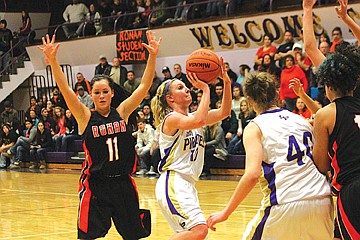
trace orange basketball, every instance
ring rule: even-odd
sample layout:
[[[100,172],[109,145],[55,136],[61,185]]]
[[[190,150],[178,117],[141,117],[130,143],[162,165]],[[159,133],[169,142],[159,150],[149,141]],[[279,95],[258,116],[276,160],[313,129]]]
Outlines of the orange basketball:
[[[213,51],[206,49],[200,49],[191,53],[188,58],[186,62],[186,72],[196,73],[197,77],[201,80],[205,82],[210,83],[217,79],[219,76],[221,72],[220,62],[218,57]]]

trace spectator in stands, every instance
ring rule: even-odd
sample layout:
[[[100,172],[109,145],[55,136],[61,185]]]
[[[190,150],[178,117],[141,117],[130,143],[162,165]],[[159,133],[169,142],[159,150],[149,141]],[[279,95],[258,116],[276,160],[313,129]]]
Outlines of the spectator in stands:
[[[298,43],[294,43],[293,48],[293,54],[295,62],[295,65],[299,66],[304,72],[306,76],[306,78],[308,82],[308,93],[310,93],[311,87],[312,87],[316,86],[316,82],[312,80],[312,72],[310,71],[311,69],[312,63],[310,59],[310,58],[307,57],[305,53],[303,53],[302,45],[301,45]]]
[[[36,110],[30,110],[29,115],[29,117],[25,116],[25,119],[30,119],[28,120],[32,121],[33,125],[36,126],[37,126],[37,125],[39,121],[39,120],[35,111]]]
[[[151,100],[149,91],[145,96],[139,107],[142,109],[145,105],[150,105]]]
[[[240,113],[238,117],[239,121],[239,125],[236,136],[232,139],[230,141],[227,147],[227,150],[229,154],[235,154],[233,155],[240,154],[245,154],[245,152],[243,144],[243,135],[242,135],[245,128],[252,119],[255,118],[255,114],[252,109],[247,99],[246,98],[242,98],[240,102]],[[219,154],[225,154],[220,152],[219,152]]]
[[[327,42],[330,48],[331,44],[331,42],[330,38],[327,33],[324,33],[320,35],[319,40],[319,47],[322,42]]]
[[[235,85],[234,87],[233,85],[232,92],[233,96],[232,103],[232,111],[234,111],[236,118],[239,119],[240,109],[240,102],[243,97],[242,98],[241,91],[241,86],[239,85]]]
[[[178,1],[176,10],[174,15],[172,18],[168,18],[164,21],[163,25],[169,25],[174,24],[183,23],[187,20],[186,19],[187,12],[189,8],[188,6],[182,6],[187,4],[187,1],[185,0],[180,0],[182,1]]]
[[[81,3],[80,4],[78,0],[72,0],[72,4],[68,5],[63,13],[63,17],[66,23],[62,25],[65,35],[68,39],[72,37],[77,37],[81,35],[83,29],[82,28],[82,23],[85,19],[85,16],[90,12],[85,4]]]
[[[41,110],[43,107],[43,101],[41,97],[38,97],[36,100],[36,105],[35,110],[36,116],[40,116],[41,114]]]
[[[22,25],[18,30],[14,32],[14,36],[18,37],[19,41],[24,41],[19,46],[20,53],[26,52],[25,51],[25,47],[27,44],[27,40],[23,40],[23,39],[27,39],[29,34],[31,31],[31,19],[29,15],[28,11],[24,10],[21,11],[22,21]],[[32,42],[34,37],[35,37],[35,32],[33,32],[33,37],[32,35],[29,41]]]
[[[61,140],[63,136],[66,132],[65,119],[64,109],[58,106],[57,105],[54,109],[54,117],[56,124],[54,133],[52,133],[54,142],[59,144],[56,144],[55,149],[56,151],[60,151],[61,146],[62,145],[58,143],[60,142],[61,144]]]
[[[172,79],[173,78],[171,73],[169,67],[165,66],[162,68],[162,73],[164,76],[163,82],[164,81],[170,79]]]
[[[154,132],[154,138],[152,146],[151,144],[150,153],[151,159],[150,166],[150,170],[145,174],[148,175],[158,175],[158,166],[161,159],[161,156],[159,146],[159,140],[160,134],[158,129],[157,128]]]
[[[2,124],[9,124],[13,130],[18,132],[19,134],[20,126],[20,122],[17,110],[13,109],[13,106],[11,102],[9,101],[5,101],[4,104],[4,110],[1,114],[1,120]]]
[[[192,89],[192,85],[187,78],[185,73],[182,72],[182,69],[180,64],[176,63],[175,65],[174,63],[174,74],[175,74],[174,78],[176,78],[182,81],[186,86],[188,88],[191,90]]]
[[[26,128],[25,136],[20,136],[17,140],[15,144],[5,153],[3,153],[3,156],[8,157],[15,157],[15,160],[10,160],[13,161],[13,165],[10,165],[10,169],[20,168],[20,163],[25,162],[28,156],[31,144],[32,144],[35,139],[36,135],[37,129],[33,124],[31,120],[25,120],[25,124]]]
[[[125,83],[124,84],[124,88],[131,93],[133,93],[135,90],[140,84],[140,79],[135,78],[135,74],[134,71],[128,71],[127,74],[127,79]]]
[[[43,103],[42,108],[46,108],[46,106],[48,99],[46,94],[42,94],[41,97]]]
[[[49,99],[46,103],[46,109],[48,113],[48,116],[52,118],[53,118],[53,102],[50,100]]]
[[[227,62],[225,62],[225,69],[227,72],[232,82],[232,83],[236,82],[237,78],[237,74],[231,69],[229,63]]]
[[[70,110],[68,108],[65,113],[66,118],[65,119],[65,123],[66,131],[64,135],[62,135],[61,141],[58,137],[56,144],[57,149],[62,152],[67,152],[69,146],[76,140],[82,139],[81,138],[81,136],[79,134],[78,126],[77,122],[73,116]],[[59,145],[60,143],[60,147],[59,149]]]
[[[58,106],[65,109],[66,108],[67,108],[66,102],[65,101],[57,86],[55,86],[52,90],[52,98],[50,99],[54,106]]]
[[[45,128],[49,130],[50,132],[51,133],[55,131],[56,124],[54,119],[48,115],[50,114],[46,108],[42,108],[40,118],[39,116],[39,121],[42,122],[43,122]]]
[[[199,104],[200,104],[203,94],[203,93],[201,90],[197,92],[196,96],[196,100],[198,103]]]
[[[77,88],[80,86],[82,86],[84,91],[85,91],[90,94],[91,90],[90,82],[86,79],[85,78],[81,72],[78,72],[76,75],[77,81],[74,86],[74,91],[78,96]]]
[[[349,45],[349,43],[345,41],[344,40],[342,35],[342,31],[340,27],[335,27],[332,31],[332,42],[330,48],[330,52],[335,52],[338,45],[342,44],[347,45]]]
[[[152,85],[149,91],[150,95],[151,100],[156,94],[157,89],[160,85],[162,81],[161,80],[157,75],[157,74],[155,71],[154,78],[152,84]]]
[[[96,66],[95,71],[95,75],[105,75],[110,76],[110,72],[112,67],[107,61],[107,59],[104,55],[100,55],[99,60],[99,64]]]
[[[25,116],[30,117],[30,111],[33,110],[34,112],[37,106],[37,100],[35,96],[31,96],[30,99],[30,105],[28,109],[26,110],[25,115]]]
[[[119,25],[119,28],[116,29],[125,29],[125,28],[127,21],[127,17],[120,17],[122,15],[128,12],[130,10],[124,0],[113,0],[113,2],[111,5],[111,16],[115,17],[111,20],[114,22],[117,17],[119,17],[121,18],[118,18],[117,25]]]
[[[7,22],[5,19],[1,19],[3,20],[0,20],[0,74],[3,73],[8,73],[8,69],[10,58],[10,53],[7,52],[12,48],[13,35],[11,31],[7,27]]]
[[[7,166],[7,162],[9,158],[5,157],[2,153],[6,153],[15,143],[17,140],[17,135],[15,131],[12,128],[10,124],[4,124],[2,127],[2,132],[1,136],[2,140],[2,144],[0,147],[0,154],[1,152],[0,161],[0,168],[6,168]],[[10,157],[10,165],[13,165],[13,162],[11,162],[11,159],[14,159]]]
[[[114,83],[117,83],[118,85],[123,86],[127,79],[127,74],[128,72],[126,68],[120,65],[120,62],[119,58],[115,57],[113,59],[113,66],[111,67],[110,74],[109,76],[113,79]]]
[[[305,105],[303,100],[299,97],[298,97],[296,101],[295,109],[292,112],[301,116],[306,119],[310,119],[312,114],[311,115],[311,111],[308,109],[307,109],[306,105]]]
[[[223,130],[226,144],[228,144],[231,139],[236,135],[238,128],[238,119],[236,116],[235,112],[232,110],[231,109],[230,115],[223,119],[221,123],[221,126]],[[222,104],[222,100],[220,99],[216,104],[216,108],[219,109],[220,109]]]
[[[206,17],[222,16],[225,16],[225,12],[226,2],[224,1],[218,1],[214,2],[208,2],[206,5],[206,13],[205,11]]]
[[[105,33],[111,30],[112,32],[113,30],[113,20],[110,19],[111,14],[112,10],[108,0],[97,0],[98,9],[102,18],[107,18],[106,20],[102,20],[103,30],[104,34]]]
[[[16,34],[20,37],[26,37],[27,39],[29,32],[30,34],[31,28],[31,19],[29,15],[28,11],[24,10],[21,11],[22,21],[22,25],[19,30],[16,31]]]
[[[239,75],[236,80],[236,83],[238,83],[242,85],[242,83],[246,76],[250,71],[250,67],[249,66],[245,64],[241,64],[239,67]]]
[[[263,57],[268,54],[272,57],[274,57],[276,53],[277,49],[276,47],[272,45],[273,39],[273,35],[269,33],[270,34],[264,34],[263,39],[264,46],[260,47],[257,51],[254,61],[254,70],[259,70],[259,68],[263,60]]]
[[[152,26],[161,26],[164,21],[168,18],[168,11],[166,10],[159,10],[168,7],[168,5],[166,1],[164,0],[154,0],[153,7],[153,13],[150,19],[150,22]]]
[[[285,66],[285,61],[284,57],[290,54],[292,54],[292,50],[294,43],[293,34],[290,30],[286,30],[284,34],[284,39],[285,43],[279,46],[275,55],[275,61],[278,61],[279,65],[279,66],[282,70]]]
[[[189,113],[192,113],[197,111],[198,107],[198,102],[196,101],[192,101],[192,102],[189,107]]]
[[[294,57],[291,55],[287,55],[289,56],[284,57],[285,61],[285,67],[282,71],[280,77],[280,99],[287,110],[292,111],[295,109],[295,105],[297,97],[293,90],[289,88],[290,80],[294,78],[296,78],[300,80],[301,84],[303,84],[303,88],[305,92],[307,91],[308,83],[305,74],[302,69],[294,64]]]
[[[201,176],[205,176],[210,175],[210,169],[214,164],[220,160],[222,161],[226,160],[227,153],[226,155],[217,154],[216,151],[217,149],[223,151],[221,152],[226,152],[226,145],[224,136],[224,132],[221,126],[221,122],[217,122],[209,126],[205,126],[204,130],[205,152],[204,163],[203,170]]]
[[[87,23],[88,21],[88,25],[90,25],[94,27],[95,29],[95,35],[98,35],[102,33],[102,27],[101,16],[100,12],[96,10],[96,8],[94,4],[90,4],[89,9],[89,13],[87,13],[86,18]]]
[[[144,112],[144,117],[143,117],[147,124],[149,124],[149,125],[154,127],[155,129],[154,124],[154,122],[153,113],[152,113],[150,104],[144,104],[143,109],[142,107],[143,114]]]
[[[46,162],[45,153],[51,150],[52,146],[52,137],[50,131],[46,129],[43,122],[39,122],[37,128],[37,132],[35,137],[35,141],[33,143],[30,147],[30,162],[29,169],[34,169],[39,167],[41,169],[46,169]]]
[[[260,6],[255,8],[257,9],[256,10],[259,12],[266,12],[270,11],[270,1],[272,0],[262,0]]]
[[[331,102],[326,98],[325,93],[325,87],[322,83],[318,81],[317,83],[318,93],[317,99],[321,104],[322,105],[326,105]],[[326,58],[330,51],[330,44],[326,41],[324,41],[320,43],[319,48],[320,51]],[[313,66],[312,70],[314,75],[316,75],[318,68],[314,66]],[[314,77],[315,79],[315,76]]]
[[[83,86],[78,86],[77,89],[77,93],[78,93],[77,97],[80,102],[84,104],[87,108],[91,109],[95,106],[93,106],[93,101],[91,97],[88,93],[88,92],[85,91]]]
[[[220,81],[219,81],[215,84],[215,94],[212,94],[210,100],[210,106],[212,109],[216,109],[216,104],[221,98],[222,100],[223,92],[223,83]],[[212,83],[210,87],[211,88],[213,88],[214,85]]]
[[[151,11],[152,6],[151,4],[151,0],[146,0],[145,3],[141,0],[136,0],[136,5],[137,11],[139,14],[135,17],[134,21],[130,24],[129,28],[140,28],[147,27],[148,25],[148,17]]]
[[[268,54],[266,54],[263,58],[262,62],[259,68],[260,73],[261,72],[265,72],[271,75],[273,78],[276,84],[277,89],[279,86],[280,80],[279,82],[281,71],[282,70],[278,67],[276,65],[273,57],[272,57]]]
[[[142,175],[147,173],[150,168],[150,162],[151,158],[150,153],[150,149],[154,141],[154,129],[150,126],[152,125],[146,124],[146,123],[145,119],[138,119],[137,124],[138,129],[137,132],[137,142],[135,148],[136,152],[139,157],[139,162],[140,170],[135,173],[138,175]]]

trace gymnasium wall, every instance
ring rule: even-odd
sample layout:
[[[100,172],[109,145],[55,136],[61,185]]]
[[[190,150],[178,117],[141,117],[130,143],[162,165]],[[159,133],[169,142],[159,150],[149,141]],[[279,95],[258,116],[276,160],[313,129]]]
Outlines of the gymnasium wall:
[[[184,67],[187,56],[194,50],[203,47],[211,49],[230,63],[231,68],[238,73],[238,66],[245,63],[252,67],[255,54],[257,50],[262,44],[262,35],[269,32],[273,34],[275,38],[274,45],[280,45],[283,41],[283,34],[286,29],[292,29],[295,33],[295,37],[298,37],[302,26],[302,10],[295,11],[267,14],[256,16],[249,16],[245,18],[238,18],[187,25],[178,26],[156,29],[157,36],[161,36],[163,40],[158,58],[157,71],[161,77],[161,68],[166,64],[171,70],[174,63],[179,63]],[[99,55],[105,54],[110,62],[112,57],[116,55],[116,34],[62,42],[58,55],[60,63],[65,63],[70,64],[80,71],[83,72],[88,79],[92,77],[95,65],[97,64]],[[336,26],[342,27],[344,39],[354,43],[354,38],[345,25],[337,16],[333,6],[317,8],[314,11],[314,23],[316,36],[326,32],[331,36],[331,30]],[[41,52],[34,47],[27,48],[35,70],[43,70],[46,64]],[[349,4],[349,14],[358,23],[360,23],[360,4]],[[126,66],[129,70],[134,68],[139,70],[140,76],[144,65],[138,65],[136,66]]]

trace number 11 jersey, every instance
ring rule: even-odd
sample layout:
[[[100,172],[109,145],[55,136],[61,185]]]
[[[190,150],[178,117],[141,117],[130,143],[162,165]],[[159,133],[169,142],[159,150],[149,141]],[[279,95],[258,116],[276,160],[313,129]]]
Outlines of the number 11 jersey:
[[[82,136],[83,138],[83,146],[85,154],[84,170],[89,169],[91,174],[96,175],[98,174],[108,176],[126,175],[131,173],[134,171],[135,161],[135,143],[131,133],[131,129],[120,116],[116,109],[111,108],[109,115],[107,117],[103,116],[96,111],[91,113],[91,116],[87,126]]]

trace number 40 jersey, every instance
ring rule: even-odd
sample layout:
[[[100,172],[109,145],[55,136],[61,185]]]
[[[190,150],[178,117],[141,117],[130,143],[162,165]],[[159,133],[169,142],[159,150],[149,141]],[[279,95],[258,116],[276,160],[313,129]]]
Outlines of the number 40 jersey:
[[[264,196],[263,205],[268,206],[292,202],[300,200],[319,198],[325,196],[329,196],[331,192],[329,183],[326,181],[326,177],[318,171],[312,159],[312,147],[314,141],[310,124],[305,119],[300,116],[283,109],[274,109],[276,110],[266,111],[252,120],[260,129],[262,133],[263,158],[262,165],[262,175],[259,182]]]

